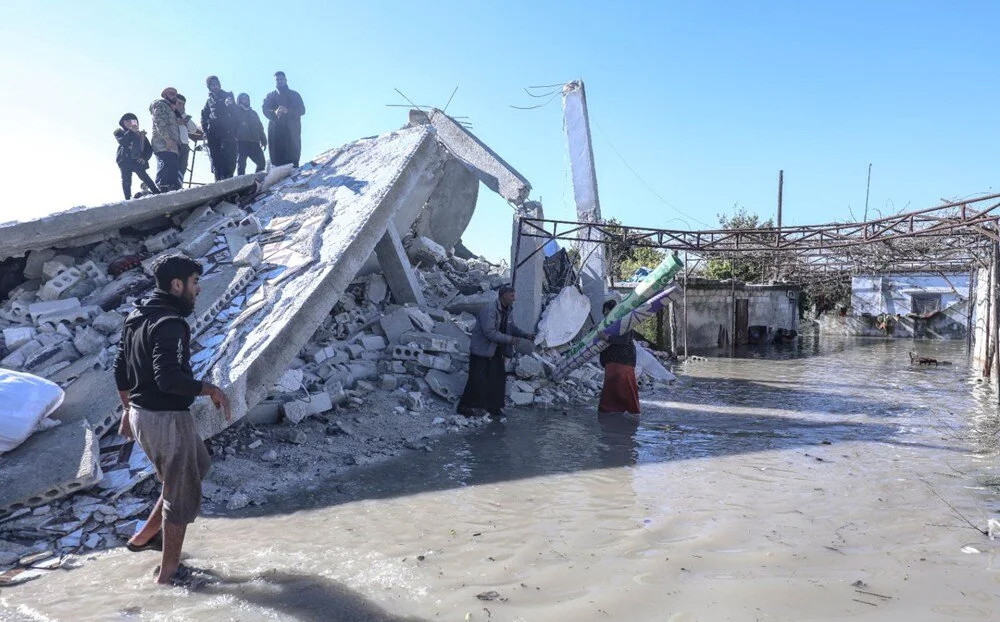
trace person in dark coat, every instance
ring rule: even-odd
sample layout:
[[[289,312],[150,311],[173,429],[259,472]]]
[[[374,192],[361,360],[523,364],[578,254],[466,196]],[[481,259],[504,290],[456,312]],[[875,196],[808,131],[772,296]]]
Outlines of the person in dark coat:
[[[504,284],[499,290],[496,303],[485,305],[478,315],[476,324],[471,336],[468,380],[457,409],[458,413],[467,416],[475,416],[474,409],[484,409],[494,416],[502,416],[505,402],[506,371],[504,358],[513,356],[515,346],[519,340],[532,340],[534,336],[518,328],[510,318],[515,298],[514,287]]]
[[[145,132],[139,130],[137,115],[131,113],[126,113],[120,118],[119,127],[113,132],[118,144],[116,160],[121,173],[122,187],[126,201],[132,198],[131,190],[133,174],[137,175],[152,193],[159,193],[158,188],[147,172],[149,161],[153,154],[153,150]]]
[[[600,362],[604,370],[604,381],[598,408],[599,414],[612,413],[627,413],[640,414],[638,388],[635,372],[637,354],[634,342],[635,332],[630,330],[625,335],[609,336],[599,332],[599,337],[609,344],[600,354]],[[605,316],[618,305],[615,300],[609,300],[602,305]]]
[[[238,146],[237,175],[245,175],[247,158],[251,159],[256,166],[256,173],[261,171],[267,166],[262,149],[267,147],[268,143],[261,120],[256,112],[252,110],[249,95],[245,93],[240,93],[237,100],[238,105],[236,110],[237,126],[236,134]]]
[[[298,168],[301,152],[301,118],[305,113],[305,107],[300,94],[288,88],[285,73],[279,70],[275,75],[276,89],[266,96],[262,108],[265,117],[269,119],[268,132],[269,149],[271,164],[275,166],[291,163]]]
[[[233,177],[236,166],[238,151],[236,137],[236,104],[232,93],[223,91],[218,77],[213,75],[206,79],[209,95],[201,114],[201,126],[206,136],[212,170],[217,181]]]

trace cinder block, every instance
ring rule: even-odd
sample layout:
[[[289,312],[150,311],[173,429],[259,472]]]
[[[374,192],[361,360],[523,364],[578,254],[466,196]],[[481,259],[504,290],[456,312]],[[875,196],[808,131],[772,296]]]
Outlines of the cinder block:
[[[418,357],[424,353],[418,348],[405,345],[395,345],[392,350],[392,358],[399,361],[403,361],[418,360]]]
[[[170,229],[156,234],[145,240],[144,245],[147,250],[152,253],[157,253],[166,249],[177,243],[179,232],[175,229]]]
[[[263,227],[259,219],[255,215],[250,215],[240,221],[236,229],[238,233],[248,238],[263,232]]]
[[[53,301],[59,299],[66,291],[79,283],[82,278],[82,273],[76,267],[72,267],[61,272],[56,276],[48,281],[39,291],[38,297],[44,301]]]
[[[8,328],[3,330],[3,334],[5,345],[8,350],[15,350],[29,341],[37,334],[33,327],[16,327],[14,328]]]
[[[81,306],[79,299],[71,297],[65,299],[34,303],[28,306],[26,316],[36,321],[39,316],[56,312],[68,311],[77,308]]]
[[[245,245],[239,252],[233,260],[233,264],[237,266],[248,266],[256,269],[262,262],[263,258],[263,252],[261,247],[256,241]]]
[[[91,318],[102,312],[99,306],[93,305],[75,308],[65,311],[59,311],[40,315],[35,320],[36,325],[49,324],[55,326],[61,323],[64,323],[72,325],[89,322]]]

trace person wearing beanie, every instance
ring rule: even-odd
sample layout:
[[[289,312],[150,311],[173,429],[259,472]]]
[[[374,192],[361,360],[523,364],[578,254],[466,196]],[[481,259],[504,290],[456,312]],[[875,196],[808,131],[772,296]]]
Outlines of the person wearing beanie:
[[[172,87],[167,87],[161,93],[161,97],[153,102],[149,108],[152,118],[152,149],[157,158],[156,184],[161,193],[180,189],[179,156],[180,133],[175,108],[177,101],[177,91]]]
[[[213,75],[206,79],[209,95],[201,114],[201,125],[206,135],[211,165],[216,181],[227,179],[232,177],[236,167],[237,155],[236,124],[236,104],[232,93],[223,91],[218,77]]]
[[[238,149],[237,168],[237,175],[245,175],[247,158],[250,158],[256,166],[256,173],[264,170],[266,163],[263,151],[267,146],[267,140],[262,123],[257,113],[252,109],[249,95],[245,93],[240,93],[237,99],[237,106],[236,110],[237,126],[236,133]]]
[[[129,201],[132,197],[131,187],[133,174],[137,175],[153,193],[158,193],[159,189],[147,173],[148,163],[153,154],[153,150],[145,132],[139,130],[138,119],[134,113],[126,113],[119,119],[119,127],[113,132],[118,144],[116,160],[121,173],[121,181],[125,199]]]
[[[268,134],[270,159],[273,167],[291,163],[298,168],[301,152],[301,118],[305,113],[304,103],[299,93],[288,88],[286,77],[283,71],[279,71],[274,74],[277,89],[265,97],[262,109],[265,117],[269,119]]]

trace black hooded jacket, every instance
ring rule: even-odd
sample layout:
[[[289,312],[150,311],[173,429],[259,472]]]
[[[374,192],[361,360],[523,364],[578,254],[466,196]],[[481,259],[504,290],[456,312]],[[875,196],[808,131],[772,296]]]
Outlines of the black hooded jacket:
[[[138,165],[148,169],[148,163],[153,154],[152,146],[145,133],[128,130],[120,127],[113,132],[119,146],[116,155],[116,162],[120,165],[125,164]]]
[[[201,126],[207,137],[211,140],[219,140],[235,138],[235,133],[238,123],[236,116],[236,108],[235,99],[232,92],[220,91],[216,93],[209,92],[208,98],[201,114]],[[226,104],[227,100],[231,99],[232,103]]]
[[[119,391],[128,391],[132,403],[147,410],[186,410],[203,389],[203,383],[194,378],[190,362],[190,328],[184,317],[190,314],[190,309],[182,299],[160,290],[155,290],[150,298],[138,304],[126,319],[114,368],[115,380]]]

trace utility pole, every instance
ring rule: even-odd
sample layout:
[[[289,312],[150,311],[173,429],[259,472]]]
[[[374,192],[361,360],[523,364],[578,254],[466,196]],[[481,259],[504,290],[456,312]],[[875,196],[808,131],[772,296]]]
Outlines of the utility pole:
[[[872,163],[869,163],[867,180],[866,191],[866,200],[865,205],[864,216],[863,221],[867,222],[868,207],[869,203],[870,185],[871,175]]]
[[[782,218],[783,196],[783,170],[779,170],[778,189],[777,218],[777,227],[779,231],[779,235],[782,227]]]

